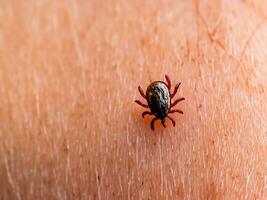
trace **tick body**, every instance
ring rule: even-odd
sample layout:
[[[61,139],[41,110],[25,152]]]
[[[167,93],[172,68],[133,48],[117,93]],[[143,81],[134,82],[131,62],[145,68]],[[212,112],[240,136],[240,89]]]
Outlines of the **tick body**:
[[[171,82],[168,76],[169,75],[165,75],[166,81],[166,83],[161,81],[156,81],[152,83],[147,87],[146,94],[145,94],[140,86],[139,85],[138,89],[142,97],[146,99],[148,105],[142,103],[138,100],[134,101],[138,104],[143,107],[151,109],[149,110],[151,111],[146,111],[142,113],[142,116],[145,117],[145,115],[153,115],[155,116],[151,122],[151,129],[154,130],[154,124],[156,120],[161,120],[162,126],[166,128],[165,123],[166,118],[169,118],[172,122],[173,126],[175,126],[175,122],[173,118],[169,116],[170,113],[174,113],[176,112],[182,114],[183,114],[183,111],[176,109],[172,109],[172,107],[176,105],[179,102],[185,100],[184,98],[179,98],[172,103],[172,99],[175,95],[181,83],[176,84],[176,85],[172,93],[171,92]]]

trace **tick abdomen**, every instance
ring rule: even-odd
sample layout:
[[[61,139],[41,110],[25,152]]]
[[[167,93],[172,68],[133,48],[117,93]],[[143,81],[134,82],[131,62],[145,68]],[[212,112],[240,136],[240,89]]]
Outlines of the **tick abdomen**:
[[[170,95],[169,89],[165,83],[160,81],[156,81],[156,82],[151,83],[148,87],[146,91],[146,95],[149,107],[151,111],[157,118],[161,119],[165,119],[170,109],[171,100]]]

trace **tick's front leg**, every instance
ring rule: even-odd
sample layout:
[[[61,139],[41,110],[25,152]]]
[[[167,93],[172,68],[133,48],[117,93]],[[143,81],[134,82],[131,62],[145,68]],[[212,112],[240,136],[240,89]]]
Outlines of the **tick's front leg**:
[[[141,87],[142,86],[138,86],[138,89],[141,96],[145,99],[146,99],[146,96]]]
[[[166,83],[167,81],[167,86],[170,91],[171,88],[171,83],[170,79],[168,75],[165,75]]]
[[[173,98],[177,92],[181,83],[177,83],[172,94],[171,93],[171,98]]]

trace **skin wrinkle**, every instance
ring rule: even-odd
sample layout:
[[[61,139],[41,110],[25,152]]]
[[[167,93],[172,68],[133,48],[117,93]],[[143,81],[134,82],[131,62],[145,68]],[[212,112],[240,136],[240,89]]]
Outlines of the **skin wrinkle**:
[[[219,7],[220,14],[217,13],[217,2],[192,1],[159,1],[157,5],[154,1],[111,2],[93,1],[64,1],[56,2],[48,1],[18,2],[3,1],[2,12],[0,38],[0,67],[0,108],[0,199],[14,199],[19,196],[23,199],[62,199],[66,198],[89,199],[229,199],[264,199],[267,194],[264,187],[266,176],[266,142],[260,142],[266,135],[266,79],[266,50],[265,46],[266,24],[259,5],[264,5],[263,1],[256,2],[252,12],[247,11],[253,3],[240,2],[246,6],[239,6],[239,2],[223,1]],[[173,84],[181,80],[182,84],[178,92],[179,97],[185,96],[187,101],[176,106],[186,113],[182,116],[173,114],[178,123],[174,129],[168,120],[166,129],[162,129],[158,121],[154,135],[149,128],[150,118],[143,120],[140,114],[144,109],[134,106],[133,100],[138,98],[137,86],[140,84],[144,89],[152,80],[162,80],[165,73],[169,74]],[[15,188],[10,185],[6,170],[9,169],[9,173]],[[262,26],[256,27],[261,18]],[[199,26],[196,32],[196,20]],[[197,20],[196,9],[199,13]]]

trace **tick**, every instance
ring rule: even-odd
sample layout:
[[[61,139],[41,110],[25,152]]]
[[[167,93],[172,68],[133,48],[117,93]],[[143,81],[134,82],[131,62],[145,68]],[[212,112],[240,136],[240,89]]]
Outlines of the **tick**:
[[[179,98],[172,102],[172,98],[174,97],[178,90],[181,83],[177,83],[172,93],[170,90],[171,90],[171,83],[170,79],[168,75],[165,75],[166,83],[162,81],[157,81],[153,82],[148,86],[146,90],[146,94],[145,94],[140,86],[139,85],[138,89],[141,95],[144,99],[146,99],[148,105],[142,103],[138,100],[135,100],[136,103],[141,106],[145,108],[149,108],[150,110],[151,111],[146,111],[142,113],[142,115],[143,119],[146,115],[153,115],[155,116],[151,122],[151,129],[154,130],[154,124],[156,120],[161,120],[162,125],[165,129],[166,127],[165,122],[166,118],[169,118],[174,126],[176,125],[176,124],[173,118],[168,115],[176,112],[182,114],[184,112],[178,109],[172,109],[173,107],[181,101],[185,100],[185,98]]]

